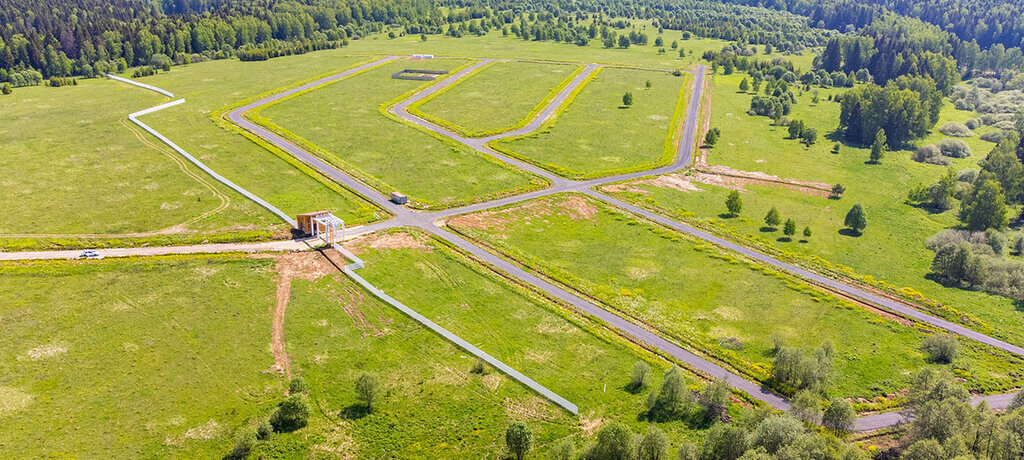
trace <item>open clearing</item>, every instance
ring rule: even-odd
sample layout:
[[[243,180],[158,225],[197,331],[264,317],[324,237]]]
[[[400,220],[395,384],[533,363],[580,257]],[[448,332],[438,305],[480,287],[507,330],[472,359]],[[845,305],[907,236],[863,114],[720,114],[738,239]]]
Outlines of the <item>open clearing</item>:
[[[429,70],[451,70],[469,61],[450,59],[434,59],[418,61],[399,60],[260,109],[258,121],[272,124],[275,131],[288,130],[323,150],[324,159],[362,179],[384,194],[394,191],[405,193],[419,207],[443,208],[507,194],[520,190],[542,186],[543,182],[526,173],[476,153],[465,147],[439,140],[431,135],[387,118],[379,110],[381,105],[410,91],[434,83],[393,79],[391,75],[401,69],[413,67]],[[308,123],[315,118],[318,123]]]
[[[265,225],[272,216],[246,205],[243,197],[205,177],[194,178],[199,169],[180,165],[166,148],[147,135],[140,140],[141,130],[127,122],[127,114],[153,105],[161,100],[154,93],[111,81],[95,79],[82,81],[79,85],[60,88],[35,87],[22,89],[4,100],[4,109],[0,114],[0,135],[4,140],[4,153],[0,158],[0,167],[5,173],[0,182],[4,192],[0,201],[0,235],[24,234],[28,235],[73,234],[177,233],[237,225]],[[208,218],[180,228],[174,228],[209,212]],[[56,204],[61,213],[53,213]]]
[[[705,225],[768,250],[814,263],[819,257],[833,264],[832,269],[875,283],[882,280],[897,289],[910,288],[950,308],[931,308],[929,312],[953,321],[959,321],[978,331],[1019,345],[1024,344],[1024,314],[1008,298],[946,287],[926,277],[934,254],[923,243],[938,231],[957,224],[956,209],[937,214],[905,204],[907,192],[915,183],[932,184],[947,172],[945,167],[912,162],[909,151],[888,152],[880,165],[865,164],[869,150],[843,145],[838,156],[829,152],[834,142],[825,139],[807,149],[794,140],[786,139],[786,128],[772,126],[769,118],[746,115],[752,95],[736,93],[742,75],[716,75],[713,96],[711,126],[721,127],[723,137],[711,151],[707,162],[749,171],[759,171],[797,180],[844,184],[847,190],[840,201],[779,187],[744,185],[743,208],[740,218],[724,218],[727,188],[696,184],[701,191],[682,191],[677,188],[637,184],[607,188],[618,197],[669,215]],[[827,100],[827,94],[838,94],[843,90],[820,90],[821,103],[812,104],[808,92],[800,97],[789,118],[803,121],[823,134],[832,132],[838,123],[839,104]],[[814,235],[805,241],[780,242],[781,232],[762,232],[763,218],[772,206],[777,207],[783,219],[794,218],[799,230],[809,225]],[[868,227],[861,237],[841,235],[845,214],[854,203],[861,203],[867,213]],[[987,155],[993,144],[974,137],[967,140],[974,154],[966,159],[950,159],[954,171],[977,167],[977,161]],[[976,115],[954,109],[946,103],[937,126],[949,120],[963,121]],[[936,131],[920,144],[933,143],[944,137]],[[890,255],[880,264],[878,254]]]
[[[527,122],[535,110],[539,110],[548,95],[552,93],[580,67],[569,65],[532,62],[500,61],[487,66],[483,70],[419,105],[416,109],[433,121],[443,120],[455,126],[461,134],[473,137],[510,129]]]
[[[809,351],[827,341],[835,347],[835,395],[868,399],[893,394],[904,388],[912,372],[928,366],[919,347],[925,335],[916,329],[819,292],[793,278],[738,259],[733,255],[652,225],[580,195],[561,195],[527,202],[511,208],[456,217],[448,222],[456,230],[488,245],[528,267],[660,330],[662,334],[717,358],[758,380],[766,380],[771,358],[772,334],[780,334],[787,344]],[[964,376],[972,388],[987,391],[1012,388],[1018,384],[1006,371],[1020,369],[1019,360],[966,340],[960,342],[965,354],[955,365],[967,371]],[[735,338],[743,347],[728,346]]]
[[[690,77],[676,77],[667,72],[661,72],[609,67],[601,69],[594,80],[585,85],[569,106],[544,130],[521,138],[497,141],[494,146],[501,151],[513,154],[566,177],[579,179],[652,168],[671,161],[676,147],[666,144],[666,139],[674,133],[682,119],[674,116],[683,89],[690,82]],[[623,95],[629,91],[633,96],[633,106],[623,106]],[[649,80],[651,87],[645,87]]]
[[[274,286],[270,261],[227,256],[205,257],[167,257],[142,260],[107,260],[93,263],[59,262],[0,265],[0,380],[0,407],[8,406],[11,393],[28,401],[3,414],[4,435],[0,447],[0,458],[65,456],[85,458],[106,457],[219,457],[231,449],[233,429],[278,398],[285,388],[279,379],[265,372],[273,361],[267,351]]]

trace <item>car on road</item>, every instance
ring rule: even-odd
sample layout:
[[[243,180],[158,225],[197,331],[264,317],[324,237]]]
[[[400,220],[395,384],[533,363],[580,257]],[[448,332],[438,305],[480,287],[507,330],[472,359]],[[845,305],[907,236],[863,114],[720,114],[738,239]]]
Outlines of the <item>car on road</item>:
[[[100,254],[94,250],[85,250],[80,253],[78,258],[83,259],[103,259],[104,256]]]

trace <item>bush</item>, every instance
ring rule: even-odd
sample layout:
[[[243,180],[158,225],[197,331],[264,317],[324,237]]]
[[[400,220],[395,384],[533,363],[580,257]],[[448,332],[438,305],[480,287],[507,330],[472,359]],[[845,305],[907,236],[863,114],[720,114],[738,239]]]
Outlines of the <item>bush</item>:
[[[646,362],[638,361],[634,366],[631,376],[628,390],[635,392],[638,392],[643,389],[648,385],[650,371],[650,367]]]
[[[511,423],[506,432],[506,445],[510,453],[518,460],[522,460],[532,448],[533,437],[532,433],[526,425],[522,422],[516,422]]]
[[[640,460],[659,460],[666,459],[668,454],[669,440],[663,431],[656,426],[651,426],[639,444],[639,456]]]
[[[939,147],[933,144],[923,146],[915,151],[912,155],[911,159],[914,161],[923,163],[941,165],[948,165],[949,163],[948,159],[942,157],[942,152]]]
[[[256,430],[256,435],[259,440],[265,440],[269,438],[273,431],[273,428],[269,420],[263,420],[257,425]]]
[[[289,388],[289,393],[294,394],[307,393],[309,389],[307,384],[302,377],[295,377],[290,381]]]
[[[962,123],[950,121],[943,124],[939,129],[942,134],[953,137],[973,137],[974,133],[969,127]]]
[[[257,442],[257,435],[255,430],[250,427],[246,427],[237,432],[235,438],[235,445],[229,457],[241,459],[246,457]]]
[[[949,335],[941,334],[933,334],[925,339],[921,347],[922,351],[928,354],[931,360],[938,363],[947,364],[951,363],[957,355],[957,342],[955,338]]]
[[[485,363],[482,359],[477,359],[471,367],[470,373],[477,374],[481,375],[485,373],[486,368]]]
[[[981,118],[974,118],[969,120],[965,123],[965,127],[966,127],[971,130],[977,129],[979,127],[983,125],[983,122]]]
[[[356,380],[355,386],[357,398],[365,404],[367,411],[372,411],[372,406],[374,401],[379,393],[380,385],[376,377],[370,374],[364,372]]]
[[[853,430],[856,415],[851,404],[840,398],[833,398],[823,414],[822,419],[822,426],[831,430],[838,435],[847,433]]]
[[[679,368],[674,365],[666,374],[659,393],[652,392],[648,398],[647,406],[649,410],[649,415],[652,419],[665,420],[681,417],[687,413],[693,404],[694,396],[686,387],[686,383]]]
[[[985,141],[996,143],[1000,142],[1006,135],[1006,132],[1001,130],[997,130],[984,133],[978,137]]]
[[[944,139],[937,144],[937,146],[942,154],[942,155],[955,158],[965,158],[971,155],[971,151],[969,145],[964,141],[960,139]]]
[[[276,410],[271,417],[270,422],[276,432],[287,432],[296,430],[306,426],[310,412],[310,404],[307,397],[301,394],[290,395]]]
[[[597,443],[593,447],[584,457],[589,460],[600,460],[631,459],[635,458],[637,451],[636,438],[629,428],[621,422],[616,421],[604,426],[597,434]]]
[[[770,417],[762,421],[753,432],[751,436],[751,441],[752,447],[763,447],[770,454],[774,454],[783,447],[793,443],[799,436],[805,432],[805,427],[801,421],[793,417],[781,415]]]

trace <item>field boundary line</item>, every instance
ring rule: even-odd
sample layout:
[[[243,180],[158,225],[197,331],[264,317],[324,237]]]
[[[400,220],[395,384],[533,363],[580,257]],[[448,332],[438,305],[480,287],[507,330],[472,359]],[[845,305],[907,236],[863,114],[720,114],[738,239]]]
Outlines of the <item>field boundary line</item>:
[[[143,83],[133,80],[108,73],[104,74],[107,78],[131,85],[139,87],[146,89],[165,95],[165,96],[173,98],[174,94],[169,91],[159,88],[155,86]]]

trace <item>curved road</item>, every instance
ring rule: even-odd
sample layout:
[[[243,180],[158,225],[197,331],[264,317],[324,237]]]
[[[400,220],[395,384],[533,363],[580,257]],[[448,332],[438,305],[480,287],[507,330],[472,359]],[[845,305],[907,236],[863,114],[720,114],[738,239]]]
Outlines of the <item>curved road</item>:
[[[699,106],[706,70],[702,65],[697,68],[676,159],[672,164],[651,170],[584,181],[569,180],[525,162],[501,154],[488,147],[487,143],[497,139],[525,134],[536,130],[563,105],[568,97],[599,65],[591,64],[568,85],[527,125],[514,131],[484,138],[467,138],[408,113],[408,106],[460,81],[475,70],[491,61],[487,58],[450,76],[388,109],[392,113],[422,129],[444,136],[546,179],[552,183],[547,189],[464,207],[439,211],[414,211],[390,202],[385,196],[316,157],[295,144],[245,118],[245,112],[291,94],[345,77],[396,58],[392,56],[319,80],[237,109],[227,114],[231,121],[285,150],[302,161],[349,187],[395,215],[395,219],[365,226],[365,232],[402,226],[416,227],[434,234],[500,270],[596,317],[629,338],[652,350],[672,357],[707,375],[729,381],[731,385],[780,410],[788,410],[790,404],[786,400],[731,372],[664,339],[656,333],[630,320],[579,297],[440,227],[436,222],[450,216],[483,210],[563,192],[580,192],[679,231],[721,246],[828,288],[962,336],[1023,356],[1024,349],[930,315],[853,286],[830,279],[684,224],[613,198],[593,189],[603,184],[682,170],[690,165],[697,127]],[[859,417],[855,429],[865,431],[899,424],[905,421],[903,413],[891,412]],[[1012,395],[997,395],[986,398],[994,408],[1004,407]]]
[[[790,404],[786,400],[731,372],[666,340],[653,331],[577,296],[438,226],[436,222],[449,216],[487,209],[563,192],[580,192],[669,227],[734,251],[827,288],[1012,353],[1024,356],[1024,349],[935,317],[869,292],[816,274],[665,217],[597,192],[594,187],[613,182],[678,171],[690,165],[697,126],[698,111],[706,68],[701,65],[697,66],[690,100],[676,159],[672,164],[651,170],[585,181],[568,180],[525,162],[501,154],[485,145],[492,140],[529,133],[536,130],[563,105],[570,94],[600,66],[591,63],[527,125],[517,130],[485,138],[465,138],[407,112],[409,105],[456,83],[468,74],[491,60],[484,60],[450,76],[390,108],[390,112],[421,128],[449,138],[551,181],[551,188],[483,203],[435,212],[420,212],[393,204],[383,195],[273,132],[247,120],[243,115],[248,111],[296,93],[338,80],[394,60],[400,56],[390,56],[309,83],[246,105],[226,114],[229,120],[293,155],[301,161],[343,184],[395,215],[394,219],[358,228],[362,232],[404,226],[416,227],[427,231],[516,278],[599,319],[648,349],[674,358],[709,376],[727,380],[734,387],[780,410],[788,410]],[[892,412],[864,416],[857,419],[856,430],[865,431],[896,425],[905,422],[903,413]],[[984,398],[994,408],[1004,408],[1013,395],[997,395]],[[205,247],[207,252],[221,250],[239,250],[241,246],[228,245],[224,248]],[[17,253],[0,254],[0,258],[13,258]],[[67,256],[68,252],[54,252],[51,256]],[[197,252],[198,247],[191,247],[188,252]],[[148,248],[158,254],[161,248]],[[104,253],[116,250],[99,250]]]

